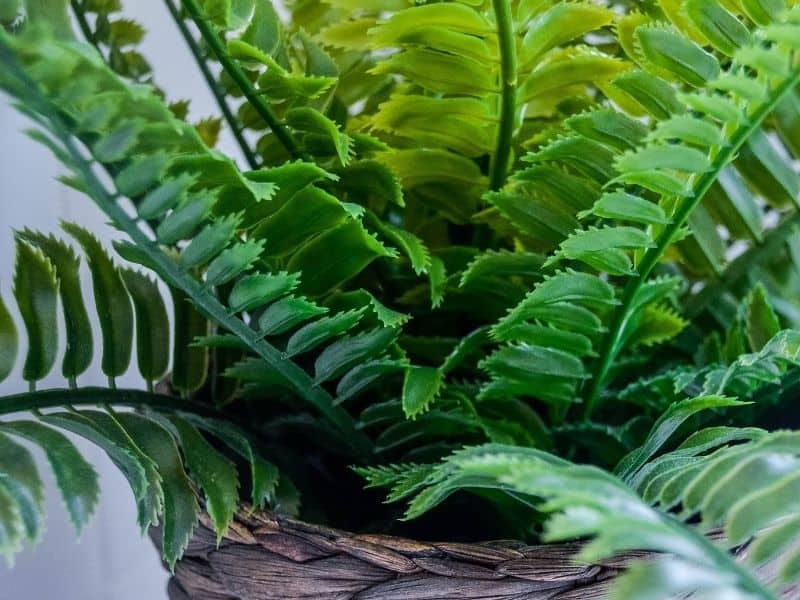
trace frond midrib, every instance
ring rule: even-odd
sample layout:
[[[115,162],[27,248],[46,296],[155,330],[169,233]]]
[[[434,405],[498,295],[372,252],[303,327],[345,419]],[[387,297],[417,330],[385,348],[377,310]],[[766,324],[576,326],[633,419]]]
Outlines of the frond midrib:
[[[619,346],[619,343],[626,321],[630,316],[631,306],[637,294],[694,210],[717,179],[722,171],[735,157],[740,149],[758,129],[763,121],[769,116],[784,97],[800,84],[800,66],[795,66],[791,74],[769,96],[747,121],[735,131],[726,145],[722,147],[711,163],[711,168],[700,176],[692,185],[692,193],[676,210],[671,221],[657,238],[654,245],[646,251],[633,276],[625,287],[621,301],[612,319],[595,369],[591,379],[591,386],[586,396],[585,418],[589,418],[595,408]]]

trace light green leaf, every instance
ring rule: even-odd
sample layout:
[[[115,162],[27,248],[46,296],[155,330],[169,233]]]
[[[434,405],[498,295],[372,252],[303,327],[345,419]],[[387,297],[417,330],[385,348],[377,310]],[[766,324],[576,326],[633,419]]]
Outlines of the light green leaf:
[[[615,469],[615,474],[627,481],[667,442],[675,431],[690,417],[699,412],[707,410],[741,406],[747,403],[722,396],[700,396],[673,403],[655,423],[642,446],[632,452],[622,459]]]
[[[206,283],[210,286],[219,286],[234,279],[245,271],[249,270],[262,253],[264,248],[264,240],[249,240],[245,242],[237,243],[220,253],[209,265],[206,272]]]

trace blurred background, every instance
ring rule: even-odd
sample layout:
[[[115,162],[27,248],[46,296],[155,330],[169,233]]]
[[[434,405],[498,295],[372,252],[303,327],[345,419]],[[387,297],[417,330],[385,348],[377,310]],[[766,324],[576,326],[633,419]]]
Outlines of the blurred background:
[[[94,465],[100,475],[101,495],[97,512],[78,541],[41,452],[34,450],[47,486],[47,530],[38,545],[24,550],[11,568],[0,559],[0,600],[160,600],[166,597],[167,572],[150,540],[141,535],[136,524],[135,504],[127,483],[101,450],[78,438],[77,444],[86,459]],[[107,247],[115,235],[91,200],[60,184],[55,178],[65,172],[50,153],[22,132],[32,125],[11,107],[6,97],[0,94],[0,257],[0,292],[19,323],[19,314],[11,299],[14,258],[13,230],[28,227],[45,232],[57,232],[60,220],[74,221],[98,235]],[[144,25],[148,33],[141,50],[155,67],[157,84],[165,90],[170,100],[187,99],[191,101],[190,118],[194,120],[216,113],[216,106],[199,75],[166,9],[160,0],[139,0],[126,3],[126,13]],[[0,387],[0,395],[25,391],[27,387],[21,376],[22,360],[18,359],[17,369]],[[96,355],[95,365],[78,381],[82,385],[104,385],[106,381]],[[134,370],[117,381],[120,387],[142,387],[143,383]],[[65,386],[58,365],[40,388]],[[223,132],[219,146],[238,158],[232,142]],[[91,287],[84,264],[84,295],[91,298]],[[25,347],[23,338],[19,356],[24,357]],[[99,339],[99,329],[95,320],[95,332]]]

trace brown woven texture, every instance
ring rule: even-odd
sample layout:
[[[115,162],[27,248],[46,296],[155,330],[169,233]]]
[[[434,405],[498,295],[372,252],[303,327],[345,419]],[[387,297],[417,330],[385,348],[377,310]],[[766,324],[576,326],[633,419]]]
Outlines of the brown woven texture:
[[[577,543],[531,546],[509,540],[471,544],[421,542],[390,536],[351,533],[259,512],[251,513],[241,510],[218,546],[209,516],[203,513],[195,534],[168,585],[169,600],[577,600],[603,600],[614,577],[633,561],[653,555],[645,552],[630,552],[593,565],[577,563],[574,558],[582,545]],[[782,590],[780,597],[787,600],[800,598],[800,586],[792,585]],[[775,574],[775,564],[758,569],[759,580],[771,581]],[[739,560],[745,558],[747,549],[743,547],[733,552]],[[159,546],[160,530],[151,529],[151,537]],[[710,538],[720,540],[720,533],[711,533]]]
[[[170,600],[445,600],[570,600],[603,598],[612,579],[632,560],[644,557],[646,553],[630,553],[593,566],[573,561],[580,544],[557,544],[532,546],[506,541],[471,544],[419,542],[396,537],[350,533],[262,513],[249,514],[241,511],[218,547],[209,518],[204,515],[183,559],[179,561],[169,587]],[[155,541],[160,532],[151,531]]]

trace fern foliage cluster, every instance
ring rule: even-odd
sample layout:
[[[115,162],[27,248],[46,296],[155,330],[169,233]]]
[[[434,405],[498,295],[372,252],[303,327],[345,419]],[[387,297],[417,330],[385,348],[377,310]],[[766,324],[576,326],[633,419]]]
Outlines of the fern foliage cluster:
[[[48,147],[67,171],[61,181],[91,199],[123,237],[110,250],[79,225],[63,223],[63,237],[17,230],[13,300],[0,301],[0,379],[19,377],[30,391],[0,400],[2,415],[31,410],[31,417],[6,416],[0,423],[0,550],[10,557],[41,531],[42,486],[25,440],[44,448],[72,520],[80,531],[97,503],[97,477],[60,429],[86,438],[105,450],[131,483],[142,529],[163,523],[165,559],[173,567],[188,542],[202,506],[222,536],[242,495],[253,504],[350,527],[440,536],[497,536],[587,541],[580,560],[599,560],[625,550],[650,550],[661,556],[631,568],[612,588],[618,598],[664,598],[694,592],[710,598],[771,598],[797,581],[797,444],[792,404],[800,373],[798,208],[800,204],[800,8],[791,0],[691,0],[687,2],[384,1],[295,0],[279,7],[263,0],[163,0],[219,107],[219,114],[191,124],[188,101],[171,97],[139,46],[145,33],[117,1],[0,0],[0,87],[36,126],[28,134]],[[108,388],[81,388],[81,378],[95,361],[109,380]],[[134,359],[147,391],[116,389]],[[458,514],[491,513],[484,528],[465,533]],[[64,389],[39,389],[59,362]],[[389,488],[387,507],[363,490],[363,477],[370,487]],[[238,147],[231,154],[215,148],[225,127]],[[87,265],[94,296],[82,292],[81,260]],[[63,321],[63,352],[53,339]],[[408,501],[404,519],[392,503]],[[744,563],[730,552],[747,546]]]

